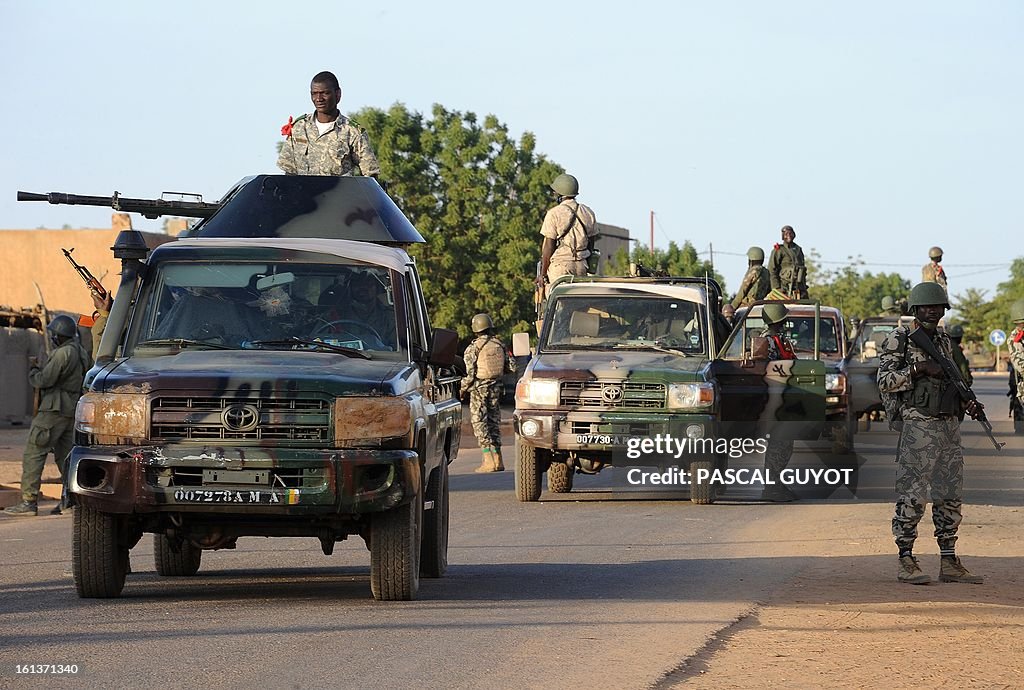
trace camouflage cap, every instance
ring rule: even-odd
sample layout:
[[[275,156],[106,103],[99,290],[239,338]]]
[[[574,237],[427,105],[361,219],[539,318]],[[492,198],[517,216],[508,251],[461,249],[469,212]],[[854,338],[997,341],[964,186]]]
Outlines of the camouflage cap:
[[[933,259],[940,258],[943,256],[943,252],[942,247],[934,246],[929,249],[929,257]]]
[[[941,305],[950,308],[948,297],[944,288],[936,282],[924,282],[918,284],[913,287],[910,293],[908,307],[912,309],[918,306]]]

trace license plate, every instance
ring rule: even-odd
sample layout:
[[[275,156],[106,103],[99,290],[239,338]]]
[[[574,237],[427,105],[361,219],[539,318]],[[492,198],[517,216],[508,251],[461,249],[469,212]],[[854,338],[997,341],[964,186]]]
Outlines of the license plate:
[[[277,492],[265,490],[196,489],[175,489],[173,496],[175,503],[206,504],[279,504],[284,505],[297,503],[298,495],[298,490],[287,490],[283,492]]]
[[[203,469],[203,484],[217,483],[239,485],[269,485],[270,481],[270,471],[265,469],[263,470],[235,470],[213,469]]]
[[[623,435],[607,434],[576,434],[576,443],[583,445],[611,445],[616,446],[625,445],[628,437]]]

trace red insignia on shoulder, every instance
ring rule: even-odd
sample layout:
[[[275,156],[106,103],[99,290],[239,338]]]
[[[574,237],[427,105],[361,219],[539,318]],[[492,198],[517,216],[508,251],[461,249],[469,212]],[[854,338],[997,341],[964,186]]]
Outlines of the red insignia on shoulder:
[[[781,247],[780,243],[775,243],[773,247],[776,251],[777,250]]]
[[[287,123],[281,127],[281,134],[286,137],[290,137],[292,132],[293,122],[294,121],[292,116],[289,116],[289,119]]]

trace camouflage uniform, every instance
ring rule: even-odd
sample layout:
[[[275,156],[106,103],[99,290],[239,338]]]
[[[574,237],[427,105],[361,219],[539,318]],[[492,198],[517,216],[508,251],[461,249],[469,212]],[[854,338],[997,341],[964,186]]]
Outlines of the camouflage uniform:
[[[896,501],[892,529],[896,544],[902,551],[911,549],[917,537],[917,527],[930,496],[936,537],[942,555],[953,554],[961,518],[963,471],[963,458],[960,434],[960,415],[950,413],[931,413],[911,403],[924,377],[915,381],[910,373],[912,364],[931,361],[929,356],[909,340],[910,326],[899,326],[887,335],[881,346],[878,385],[887,413],[894,424],[901,418],[902,424],[897,450]],[[952,342],[945,333],[936,330],[933,339],[936,349],[952,359]]]
[[[805,259],[801,247],[794,242],[787,245],[783,243],[775,243],[768,264],[771,288],[789,294],[788,290],[791,283],[794,283],[793,297],[800,298],[807,298],[806,271]],[[803,277],[798,282],[796,272],[802,268]]]
[[[1020,402],[1024,404],[1024,325],[1017,325],[1010,335],[1008,340],[1009,360],[1016,374],[1017,393],[1017,397]]]
[[[943,269],[939,263],[932,261],[922,267],[922,282],[936,282],[948,291],[947,279]]]
[[[33,366],[28,375],[32,386],[40,389],[40,401],[37,413],[33,419],[23,457],[21,488],[23,502],[36,503],[40,490],[41,478],[47,455],[51,450],[63,478],[65,470],[65,462],[73,446],[75,409],[81,394],[88,356],[84,348],[72,340],[68,340],[55,349],[44,367]]]
[[[465,351],[464,357],[467,373],[462,382],[462,390],[470,392],[470,417],[474,433],[482,449],[499,449],[501,445],[500,424],[501,420],[500,401],[502,390],[501,378],[481,379],[477,377],[477,359],[483,347],[500,347],[505,361],[505,373],[514,373],[516,367],[514,359],[510,356],[501,341],[493,336],[481,335],[472,341]]]
[[[752,265],[748,269],[731,304],[736,309],[749,305],[756,301],[761,300],[767,295],[771,288],[769,271],[762,265]]]
[[[588,206],[579,203],[573,198],[566,198],[557,205],[548,210],[542,225],[541,234],[546,238],[554,240],[555,247],[550,260],[547,274],[548,280],[552,282],[558,277],[564,275],[587,275],[587,260],[590,255],[588,244],[589,239],[597,234],[596,215]]]
[[[377,175],[380,171],[379,164],[365,132],[343,115],[339,115],[332,128],[320,136],[315,121],[316,113],[299,116],[291,125],[291,130],[287,140],[282,145],[277,164],[286,174],[341,176],[352,175],[357,165],[363,176]]]

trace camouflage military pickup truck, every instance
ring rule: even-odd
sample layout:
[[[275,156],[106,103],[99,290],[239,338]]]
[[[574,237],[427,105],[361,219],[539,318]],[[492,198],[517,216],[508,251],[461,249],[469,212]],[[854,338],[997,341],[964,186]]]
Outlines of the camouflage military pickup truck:
[[[571,492],[575,473],[593,474],[623,462],[629,441],[668,434],[678,439],[729,439],[751,434],[782,422],[811,423],[811,429],[800,428],[800,438],[817,437],[824,423],[825,367],[814,358],[771,362],[754,351],[742,319],[730,335],[730,325],[720,316],[721,290],[714,281],[697,278],[566,278],[552,284],[545,306],[543,325],[535,354],[517,386],[513,419],[516,445],[515,490],[519,501],[536,501],[540,498],[542,476],[546,471],[549,491],[559,493]],[[718,451],[687,456],[689,471],[727,469],[729,455]],[[718,497],[715,486],[691,485],[690,501],[709,504]],[[521,334],[515,334],[513,347],[517,357],[528,353]]]
[[[374,179],[262,175],[244,180],[186,236],[147,253],[128,230],[113,248],[125,263],[122,280],[76,420],[77,439],[68,474],[70,501],[74,506],[73,570],[79,596],[112,597],[122,592],[131,549],[145,533],[153,533],[157,573],[167,576],[195,575],[204,550],[233,548],[243,536],[313,537],[329,555],[337,542],[358,534],[370,550],[370,586],[377,600],[406,600],[416,597],[420,576],[441,577],[447,565],[448,517],[448,466],[459,450],[461,414],[455,373],[456,333],[431,326],[415,263],[401,247],[423,239]]]

